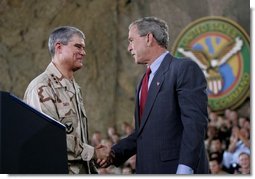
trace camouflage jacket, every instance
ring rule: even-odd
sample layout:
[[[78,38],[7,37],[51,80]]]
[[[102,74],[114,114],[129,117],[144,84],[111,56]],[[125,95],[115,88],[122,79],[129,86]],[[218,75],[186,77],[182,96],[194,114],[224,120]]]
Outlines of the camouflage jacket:
[[[87,119],[80,88],[77,83],[73,79],[72,81],[65,78],[58,70],[53,63],[50,63],[45,71],[40,75],[33,80],[29,85],[25,93],[24,97],[24,101],[39,111],[44,113],[50,116],[60,122],[66,126],[67,140],[67,144],[68,160],[73,161],[80,160],[89,161],[92,159],[94,152],[94,147],[88,145],[88,138]]]

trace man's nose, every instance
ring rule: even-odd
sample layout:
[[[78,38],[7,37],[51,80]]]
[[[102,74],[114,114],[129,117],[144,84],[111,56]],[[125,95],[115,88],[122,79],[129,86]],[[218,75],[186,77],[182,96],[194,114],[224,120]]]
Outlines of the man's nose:
[[[132,50],[132,48],[130,44],[129,43],[127,51],[128,50],[130,53]]]
[[[86,51],[84,50],[85,49],[81,50],[80,54],[84,56],[86,55]]]

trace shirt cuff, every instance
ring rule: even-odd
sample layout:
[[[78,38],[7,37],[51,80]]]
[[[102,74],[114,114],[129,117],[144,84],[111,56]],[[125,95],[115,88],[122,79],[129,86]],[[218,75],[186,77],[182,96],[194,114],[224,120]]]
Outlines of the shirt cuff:
[[[193,169],[185,165],[181,164],[179,164],[177,170],[176,174],[193,174],[194,173]]]
[[[86,144],[83,144],[83,150],[81,154],[81,156],[84,161],[90,161],[92,158],[94,154],[94,147],[91,146]]]

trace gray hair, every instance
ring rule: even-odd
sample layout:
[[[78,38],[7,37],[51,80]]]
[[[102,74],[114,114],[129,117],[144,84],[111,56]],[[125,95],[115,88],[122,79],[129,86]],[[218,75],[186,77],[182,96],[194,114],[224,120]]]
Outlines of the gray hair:
[[[67,45],[70,40],[73,36],[75,34],[84,39],[85,39],[85,37],[84,33],[80,30],[74,27],[68,26],[62,26],[54,29],[50,35],[48,40],[48,44],[49,52],[52,58],[55,54],[55,44],[58,42],[63,43],[61,44]]]
[[[152,33],[159,45],[167,49],[167,48],[169,41],[168,26],[166,22],[165,21],[155,17],[145,17],[135,21],[129,25],[129,31],[132,26],[136,25],[138,32],[140,36],[144,36],[148,34],[148,33]]]

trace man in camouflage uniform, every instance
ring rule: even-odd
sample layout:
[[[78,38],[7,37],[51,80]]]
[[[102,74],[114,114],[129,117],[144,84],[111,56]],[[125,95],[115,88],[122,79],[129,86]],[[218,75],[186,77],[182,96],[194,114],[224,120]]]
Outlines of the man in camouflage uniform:
[[[44,72],[34,79],[29,85],[24,96],[24,101],[40,111],[46,114],[62,123],[66,126],[67,142],[68,165],[69,173],[77,174],[80,173],[94,173],[91,169],[95,169],[93,163],[94,159],[102,157],[107,153],[104,146],[93,147],[88,144],[88,133],[86,112],[85,111],[80,87],[75,81],[74,76],[74,72],[83,67],[83,58],[86,54],[85,49],[85,35],[78,29],[73,27],[66,26],[55,29],[50,35],[48,45],[52,60]]]

